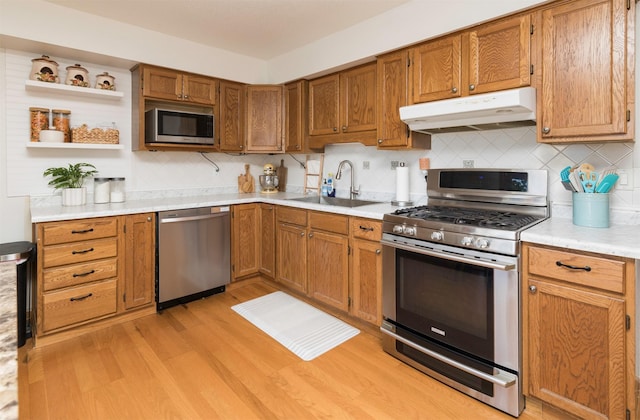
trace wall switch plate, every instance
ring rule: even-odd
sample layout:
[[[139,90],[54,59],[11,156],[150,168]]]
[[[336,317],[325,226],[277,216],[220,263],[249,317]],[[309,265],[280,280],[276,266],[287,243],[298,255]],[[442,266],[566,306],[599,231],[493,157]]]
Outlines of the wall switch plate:
[[[363,161],[363,170],[369,170],[370,168],[370,162],[368,161]]]
[[[399,166],[399,161],[391,161],[391,169],[394,170]]]
[[[474,160],[463,160],[463,168],[473,168],[474,166]]]

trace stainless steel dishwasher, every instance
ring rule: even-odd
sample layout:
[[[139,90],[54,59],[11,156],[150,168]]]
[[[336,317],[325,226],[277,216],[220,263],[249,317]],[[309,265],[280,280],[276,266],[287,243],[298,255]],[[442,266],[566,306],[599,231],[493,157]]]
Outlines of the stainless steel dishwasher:
[[[185,303],[225,291],[225,285],[230,282],[230,219],[229,206],[224,207],[210,207],[171,211],[158,212],[158,240],[156,293],[157,311],[176,305]]]

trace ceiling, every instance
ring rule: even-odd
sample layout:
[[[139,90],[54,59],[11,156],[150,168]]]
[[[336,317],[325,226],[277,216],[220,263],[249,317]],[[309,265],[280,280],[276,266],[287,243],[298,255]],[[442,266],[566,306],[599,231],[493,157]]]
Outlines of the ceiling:
[[[132,25],[217,48],[264,60],[268,60],[350,27],[405,3],[411,0],[106,0],[45,0],[51,3]]]

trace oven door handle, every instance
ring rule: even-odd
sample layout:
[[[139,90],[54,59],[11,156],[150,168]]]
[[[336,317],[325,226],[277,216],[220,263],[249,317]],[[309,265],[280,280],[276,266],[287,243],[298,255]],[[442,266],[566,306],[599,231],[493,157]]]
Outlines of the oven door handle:
[[[412,342],[400,336],[386,328],[384,324],[380,328],[381,332],[388,335],[422,353],[476,377],[480,378],[502,387],[507,388],[515,384],[517,378],[510,374],[506,373],[501,373],[497,375],[492,375],[470,367]]]
[[[504,271],[509,271],[515,269],[515,264],[502,264],[502,263],[473,258],[469,258],[459,255],[451,254],[434,250],[430,250],[402,244],[382,239],[380,244],[424,255],[432,256],[458,262]]]

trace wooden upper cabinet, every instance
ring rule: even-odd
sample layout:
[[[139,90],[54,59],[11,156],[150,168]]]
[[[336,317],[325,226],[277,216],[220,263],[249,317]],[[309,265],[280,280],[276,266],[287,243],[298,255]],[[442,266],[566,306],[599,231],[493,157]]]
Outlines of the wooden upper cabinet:
[[[284,152],[283,113],[283,85],[252,85],[246,87],[247,93],[247,152],[270,153]]]
[[[468,32],[468,84],[469,94],[483,93],[531,85],[531,16],[528,14],[500,20],[494,23],[482,25],[475,29]]]
[[[338,143],[358,142],[368,145],[376,145],[377,108],[376,87],[376,63],[369,63],[364,65],[309,81],[309,147],[313,149],[323,148],[325,144]]]
[[[184,73],[179,72],[174,70],[145,65],[143,69],[143,96],[152,98],[186,102],[195,104],[214,105],[216,96],[217,84],[217,80],[212,78]]]
[[[342,72],[340,76],[340,129],[343,133],[376,130],[376,66],[374,62],[373,64],[362,66]]]
[[[633,140],[634,126],[628,119],[633,114],[634,90],[634,32],[635,2],[623,0],[576,0],[543,10],[541,14],[542,45],[539,52],[542,65],[541,76],[541,88],[538,92],[538,142],[562,142],[619,140]]]
[[[424,148],[430,148],[430,135],[410,131],[405,123],[400,119],[399,108],[403,106],[409,105],[409,53],[407,49],[377,58],[377,102],[378,106],[377,127],[377,144],[379,149],[392,149],[417,147]]]
[[[220,151],[244,151],[244,137],[245,91],[245,86],[239,83],[224,81],[220,81],[220,95],[218,107],[218,117],[216,123],[216,132],[219,139],[219,145]]]
[[[285,84],[285,111],[284,121],[285,143],[285,153],[293,153],[308,152],[306,139],[307,137],[307,101],[308,83],[303,80]]]
[[[412,102],[417,103],[459,97],[462,91],[461,85],[462,81],[462,61],[461,48],[462,38],[460,34],[456,34],[425,43],[410,50],[411,57],[412,87],[413,91]]]
[[[478,26],[470,30],[429,41],[411,49],[413,93],[412,97],[413,103],[428,102],[531,85],[531,16],[527,14],[510,17]]]
[[[339,73],[309,81],[309,134],[313,136],[316,135],[337,134],[339,123],[339,97],[340,93],[339,86]]]

